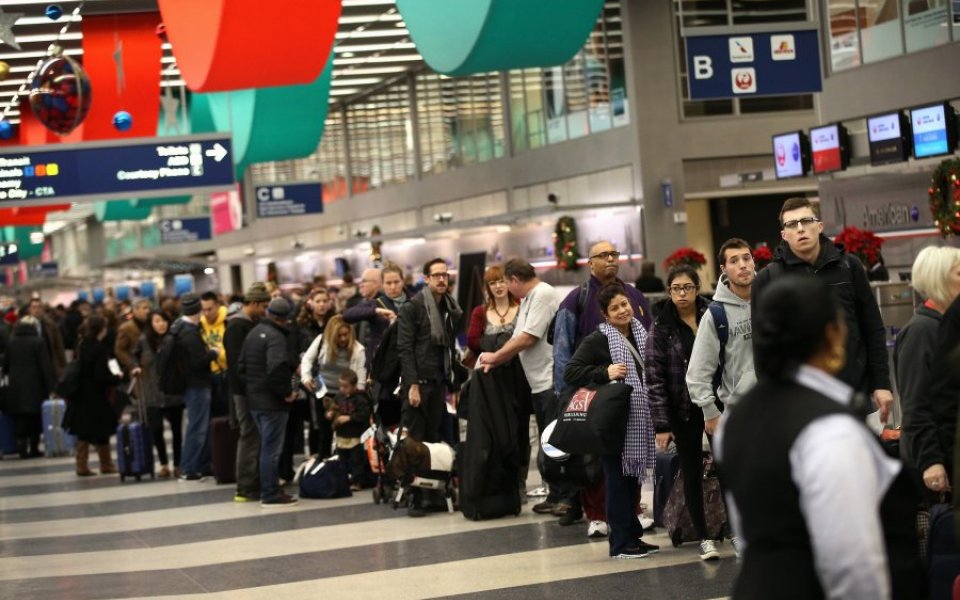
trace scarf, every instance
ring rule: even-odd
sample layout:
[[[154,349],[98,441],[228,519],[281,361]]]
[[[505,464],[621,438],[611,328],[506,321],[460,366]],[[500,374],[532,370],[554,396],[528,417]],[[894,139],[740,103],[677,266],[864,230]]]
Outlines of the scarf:
[[[424,287],[420,293],[424,299],[424,304],[430,324],[431,342],[436,345],[449,346],[452,342],[448,335],[447,329],[444,325],[438,306],[432,291],[428,287]],[[441,300],[447,303],[448,316],[451,322],[457,322],[462,316],[462,311],[454,298],[448,292]]]
[[[632,388],[626,435],[622,455],[623,476],[638,478],[639,483],[643,483],[648,469],[654,468],[655,463],[654,430],[650,413],[648,393],[642,373],[638,371],[636,362],[629,346],[630,342],[613,326],[608,323],[602,323],[598,328],[607,337],[610,354],[614,364],[627,364],[627,374],[625,380]],[[638,319],[632,319],[630,326],[641,357],[645,355],[646,333]]]

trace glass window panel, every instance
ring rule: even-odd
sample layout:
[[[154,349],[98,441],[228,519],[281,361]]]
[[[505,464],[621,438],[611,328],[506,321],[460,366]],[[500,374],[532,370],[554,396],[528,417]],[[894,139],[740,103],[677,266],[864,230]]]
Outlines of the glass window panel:
[[[525,99],[523,72],[519,70],[509,71],[509,96],[511,120],[511,134],[515,152],[520,153],[529,149],[529,136],[527,126],[527,109]]]
[[[831,61],[832,70],[836,72],[859,66],[861,62],[857,24],[859,12],[853,0],[827,0],[827,8],[829,15],[829,26]]]
[[[546,144],[546,118],[544,110],[543,92],[540,69],[526,69],[523,74],[527,111],[527,129],[529,136],[529,148],[537,148]]]
[[[541,74],[543,85],[544,106],[546,121],[547,143],[556,143],[567,139],[567,129],[566,116],[568,112],[567,97],[567,92],[564,80],[563,67],[551,67],[543,70]]]
[[[862,50],[864,63],[873,63],[903,54],[903,44],[898,2],[890,0],[858,0]]]
[[[681,15],[683,27],[720,26],[730,25],[729,20],[727,0],[674,0],[676,13]]]
[[[589,127],[591,132],[598,132],[606,130],[612,127],[610,98],[610,77],[608,69],[608,61],[605,30],[606,19],[602,19],[596,26],[589,39],[583,51],[583,61],[586,85],[589,119]]]
[[[589,135],[589,127],[588,102],[583,54],[581,51],[563,67],[567,101],[567,126],[569,139],[573,139]]]
[[[949,0],[902,0],[902,7],[906,49],[907,53],[944,44],[950,42],[949,29],[947,25],[949,17]]]

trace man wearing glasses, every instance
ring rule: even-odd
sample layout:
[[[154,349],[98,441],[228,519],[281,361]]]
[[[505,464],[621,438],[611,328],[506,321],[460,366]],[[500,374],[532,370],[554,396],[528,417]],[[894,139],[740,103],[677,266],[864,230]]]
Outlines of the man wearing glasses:
[[[753,303],[757,302],[767,284],[777,277],[790,273],[811,274],[823,279],[835,293],[845,314],[847,327],[846,364],[837,377],[858,391],[871,395],[883,424],[887,421],[893,398],[890,385],[885,331],[881,315],[864,268],[858,258],[845,252],[842,246],[835,244],[822,233],[823,228],[813,204],[805,197],[787,199],[780,210],[781,242],[775,252],[773,261],[757,275],[753,288]]]
[[[636,318],[649,330],[651,323],[650,305],[643,293],[619,279],[620,254],[610,241],[600,241],[590,248],[588,264],[590,268],[589,280],[569,293],[561,303],[556,316],[553,342],[555,390],[558,395],[563,392],[563,371],[584,337],[596,330],[605,319],[596,300],[597,294],[607,284],[617,282],[625,289]],[[556,502],[552,507],[552,514],[560,518],[560,525],[570,525],[580,520],[585,512],[589,522],[588,537],[604,537],[607,533],[604,486],[602,481],[597,485],[585,488],[582,492]]]

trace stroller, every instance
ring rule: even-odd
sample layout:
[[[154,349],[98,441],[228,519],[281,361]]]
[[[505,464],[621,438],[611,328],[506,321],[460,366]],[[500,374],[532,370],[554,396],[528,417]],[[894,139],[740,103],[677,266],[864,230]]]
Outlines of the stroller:
[[[398,484],[392,505],[395,510],[410,497],[414,489],[435,491],[432,497],[436,498],[439,492],[445,501],[447,513],[459,510],[457,482],[453,474],[455,453],[452,447],[444,443],[422,443],[408,437],[398,441],[391,457],[387,470],[388,474],[394,478]],[[429,508],[435,511],[441,509],[436,503]]]
[[[386,504],[396,493],[398,486],[397,481],[388,475],[388,465],[398,442],[398,426],[389,427],[379,423],[367,430],[363,437],[363,441],[371,470],[376,479],[372,491],[374,504]]]

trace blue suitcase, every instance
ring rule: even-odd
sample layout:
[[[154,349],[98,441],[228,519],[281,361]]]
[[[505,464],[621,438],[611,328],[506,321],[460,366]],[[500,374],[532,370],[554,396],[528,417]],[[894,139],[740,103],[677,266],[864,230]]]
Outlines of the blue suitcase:
[[[49,457],[70,455],[75,451],[76,438],[65,432],[62,426],[63,418],[66,411],[66,402],[62,399],[52,399],[43,402],[41,406],[44,447],[45,455]]]
[[[155,479],[155,470],[153,454],[153,444],[151,432],[145,418],[145,409],[142,391],[138,380],[135,384],[137,388],[136,403],[139,418],[139,422],[122,423],[118,426],[116,435],[117,453],[117,464],[121,482],[124,482],[127,477],[134,477],[139,482],[143,476],[149,475],[151,479]]]
[[[13,419],[5,414],[0,414],[0,458],[5,454],[16,454],[18,450],[15,435]]]

